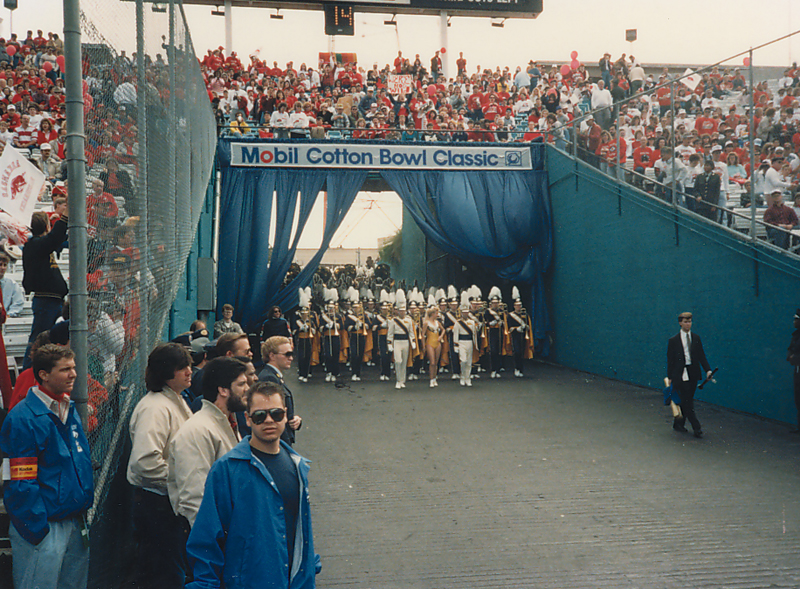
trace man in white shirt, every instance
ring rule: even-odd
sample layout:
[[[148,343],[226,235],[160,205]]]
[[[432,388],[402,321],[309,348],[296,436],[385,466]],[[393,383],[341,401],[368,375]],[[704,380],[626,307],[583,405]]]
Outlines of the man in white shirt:
[[[246,410],[244,398],[247,389],[246,364],[238,359],[227,357],[220,357],[212,360],[205,365],[202,383],[203,400],[201,409],[183,424],[171,442],[169,457],[169,466],[173,475],[168,482],[169,499],[176,514],[187,519],[190,526],[193,524],[202,500],[205,483],[210,468],[219,458],[234,448],[241,439],[235,419],[235,413]]]
[[[765,175],[765,179],[764,194],[772,194],[773,191],[778,190],[783,192],[790,189],[793,185],[792,183],[784,179],[780,172],[781,169],[784,163],[784,158],[777,156],[771,159],[771,166],[767,171]]]
[[[673,157],[672,148],[664,147],[661,151],[661,158],[653,165],[656,169],[656,177],[664,186],[664,192],[663,197],[668,202],[672,202],[672,194],[677,189],[679,201],[682,205],[680,195],[683,191],[683,184],[688,176],[688,172],[684,163],[679,159]]]
[[[613,101],[610,91],[606,89],[604,83],[601,79],[592,91],[591,100],[591,107],[594,112],[595,119],[602,128],[606,130],[610,127],[612,116],[611,108]]]

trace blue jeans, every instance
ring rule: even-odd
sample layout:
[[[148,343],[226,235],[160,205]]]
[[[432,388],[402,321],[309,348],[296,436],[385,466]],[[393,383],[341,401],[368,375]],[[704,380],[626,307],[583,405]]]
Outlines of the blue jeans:
[[[41,587],[51,587],[61,589],[86,589],[88,574],[89,549],[85,547],[81,538],[79,519],[70,519],[62,521],[49,521],[50,531],[38,545],[33,545],[22,538],[13,525],[9,525],[9,536],[11,541],[13,556],[13,567],[12,572],[15,589],[33,589]]]
[[[62,314],[63,300],[51,297],[44,297],[34,296],[32,300],[33,321],[29,338],[29,342],[25,352],[23,363],[23,370],[31,367],[30,349],[32,343],[41,332],[47,331],[52,328],[58,318]]]

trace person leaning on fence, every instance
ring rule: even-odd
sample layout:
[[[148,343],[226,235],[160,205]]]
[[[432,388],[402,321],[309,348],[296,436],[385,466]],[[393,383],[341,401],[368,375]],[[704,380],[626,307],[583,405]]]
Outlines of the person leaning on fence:
[[[279,384],[258,382],[246,393],[247,421],[253,432],[213,465],[208,475],[203,498],[186,546],[194,580],[187,585],[187,589],[206,589],[214,587],[269,587],[279,589],[314,589],[316,576],[321,570],[320,558],[314,551],[308,487],[309,462],[280,439],[286,424],[286,410],[282,389]]]
[[[791,242],[791,235],[789,232],[797,227],[800,222],[793,209],[787,206],[783,202],[783,192],[780,190],[774,190],[771,195],[771,203],[768,209],[764,213],[763,222],[768,225],[766,229],[769,238],[775,245],[784,249],[789,249]]]
[[[76,377],[74,353],[65,346],[46,344],[33,353],[32,366],[36,381],[25,397],[6,417],[0,432],[0,448],[10,461],[11,477],[4,490],[4,502],[11,521],[9,533],[13,555],[13,577],[15,589],[29,589],[49,587],[63,589],[85,589],[88,575],[89,547],[85,515],[94,498],[93,474],[89,444],[79,417],[70,396]]]
[[[170,444],[182,425],[193,415],[180,393],[191,384],[191,356],[181,344],[169,343],[157,346],[149,355],[145,380],[149,392],[138,402],[132,413],[129,426],[132,445],[127,471],[127,480],[134,488],[134,504],[133,509],[134,533],[138,546],[137,568],[138,586],[169,589],[183,587],[186,570],[184,548],[186,536],[185,520],[173,511],[168,495],[168,489],[174,475],[169,468]]]

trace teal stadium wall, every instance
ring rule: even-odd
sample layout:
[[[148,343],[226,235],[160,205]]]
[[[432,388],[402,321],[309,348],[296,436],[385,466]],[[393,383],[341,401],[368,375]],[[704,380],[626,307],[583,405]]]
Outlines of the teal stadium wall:
[[[164,339],[169,340],[189,330],[191,323],[197,318],[198,310],[198,257],[213,257],[213,230],[215,175],[213,172],[208,186],[193,244],[186,262],[179,287],[166,324]],[[213,326],[213,312],[209,318],[209,323]]]
[[[550,359],[566,366],[649,387],[662,388],[666,370],[666,340],[678,331],[677,315],[684,310],[694,313],[694,331],[702,337],[711,367],[720,367],[715,383],[698,392],[697,399],[792,424],[796,419],[792,389],[792,370],[785,360],[794,311],[800,306],[800,263],[769,247],[740,240],[722,228],[689,215],[616,181],[550,147],[547,154],[554,227],[554,260],[548,276],[548,294],[555,340]]]

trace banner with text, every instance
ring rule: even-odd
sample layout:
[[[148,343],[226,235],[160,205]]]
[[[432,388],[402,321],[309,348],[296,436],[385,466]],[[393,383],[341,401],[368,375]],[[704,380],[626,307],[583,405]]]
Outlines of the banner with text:
[[[373,169],[378,168],[407,169],[470,170],[531,170],[532,166],[530,150],[526,147],[487,147],[483,145],[472,147],[455,146],[342,144],[239,143],[231,142],[231,165],[240,167],[343,168]]]
[[[394,96],[402,94],[411,94],[413,87],[413,78],[411,75],[404,74],[400,75],[389,75],[387,86],[388,92]]]
[[[0,158],[0,208],[24,226],[28,226],[31,220],[31,216],[45,183],[45,176],[35,165],[30,162],[17,150],[7,143]]]

